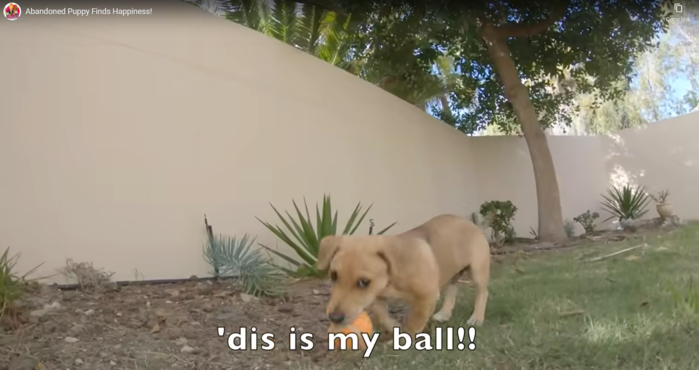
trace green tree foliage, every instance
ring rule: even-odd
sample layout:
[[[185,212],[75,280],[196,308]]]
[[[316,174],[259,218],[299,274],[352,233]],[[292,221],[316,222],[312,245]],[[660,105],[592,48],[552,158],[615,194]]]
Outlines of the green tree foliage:
[[[620,97],[625,90],[616,82],[631,75],[635,57],[649,48],[655,35],[666,28],[671,3],[666,1],[648,1],[644,2],[611,0],[585,1],[581,0],[528,2],[490,1],[484,3],[424,2],[391,4],[342,0],[327,0],[351,13],[378,14],[371,28],[371,45],[381,53],[374,52],[373,58],[383,58],[405,67],[403,74],[408,81],[430,69],[440,55],[446,54],[454,58],[455,68],[462,77],[458,88],[451,92],[452,117],[439,117],[468,133],[496,124],[505,133],[520,131],[527,141],[533,165],[539,209],[539,235],[542,241],[565,238],[558,186],[553,162],[544,131],[555,124],[569,125],[576,111],[569,108],[577,93],[595,93],[604,100]],[[403,29],[394,25],[404,23]]]
[[[389,28],[377,27],[376,14],[363,14],[359,16],[353,16],[345,12],[339,12],[319,6],[314,2],[301,2],[285,0],[234,0],[228,1],[206,0],[197,3],[201,8],[294,46],[348,71],[378,86],[404,100],[422,109],[428,107],[440,107],[446,117],[450,117],[449,92],[460,83],[458,77],[454,72],[453,58],[441,55],[434,64],[434,71],[423,70],[408,77],[405,71],[415,57],[411,50],[415,43],[404,43],[399,47],[390,49],[393,59],[378,59],[373,57],[376,50],[371,40],[376,29],[381,29],[390,32],[401,32],[411,25],[410,20],[405,21],[399,11],[391,11],[392,21]]]
[[[350,40],[353,34],[349,30],[352,25],[352,16],[339,14],[310,4],[301,4],[295,1],[283,0],[231,0],[227,6],[219,5],[225,18],[248,27],[314,55],[340,68],[347,68],[350,64]]]
[[[572,119],[570,134],[604,134],[688,113],[699,108],[699,35],[699,12],[697,7],[686,6],[682,15],[676,14],[665,33],[658,35],[656,46],[642,53],[637,57],[634,67],[634,79],[631,83],[624,77],[616,82],[624,92],[618,99],[603,101],[594,93],[578,93],[574,102],[579,108],[579,114]],[[680,92],[676,87],[678,81],[688,84],[690,89]]]

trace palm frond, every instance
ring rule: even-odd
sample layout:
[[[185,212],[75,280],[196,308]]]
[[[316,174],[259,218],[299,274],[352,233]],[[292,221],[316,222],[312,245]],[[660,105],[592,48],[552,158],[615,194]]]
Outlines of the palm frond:
[[[311,4],[303,4],[301,8],[301,16],[299,28],[299,37],[300,47],[307,52],[313,55],[317,55],[317,49],[320,44],[322,21],[325,15],[325,11]]]
[[[327,62],[344,69],[349,63],[348,56],[350,49],[350,45],[348,41],[348,30],[351,20],[351,16],[339,15],[333,12],[326,12],[324,17],[321,22],[320,27],[320,32],[319,43],[316,50],[316,55]]]
[[[225,14],[224,18],[258,31],[263,32],[266,26],[267,22],[264,9],[269,6],[264,1],[258,0],[231,0],[230,10]]]
[[[269,32],[271,36],[285,43],[295,46],[297,46],[299,39],[299,16],[297,10],[297,2],[286,0],[274,0],[269,16]]]

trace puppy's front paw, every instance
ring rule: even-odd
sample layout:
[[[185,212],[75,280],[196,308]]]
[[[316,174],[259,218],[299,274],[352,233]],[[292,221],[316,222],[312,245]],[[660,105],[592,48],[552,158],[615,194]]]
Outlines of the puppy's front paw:
[[[466,323],[470,326],[481,326],[483,323],[484,321],[485,320],[472,317]]]
[[[442,323],[447,321],[450,320],[452,314],[443,312],[438,312],[432,316],[432,319],[437,322]]]

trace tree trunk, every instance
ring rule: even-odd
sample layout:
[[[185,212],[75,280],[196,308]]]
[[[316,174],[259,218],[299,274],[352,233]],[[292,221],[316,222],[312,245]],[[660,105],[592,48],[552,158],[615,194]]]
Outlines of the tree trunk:
[[[496,36],[492,26],[486,25],[483,31],[483,37],[486,43],[488,52],[504,87],[504,95],[512,105],[520,123],[531,157],[535,179],[538,207],[538,238],[543,241],[555,242],[565,238],[559,191],[554,164],[544,131],[541,127],[534,107],[529,97],[528,89],[522,83],[515,64],[510,54],[506,38]]]
[[[452,115],[451,109],[449,105],[449,96],[448,94],[444,94],[440,96],[440,100],[442,108],[442,113],[444,118],[447,119],[450,124],[454,123],[453,113]]]

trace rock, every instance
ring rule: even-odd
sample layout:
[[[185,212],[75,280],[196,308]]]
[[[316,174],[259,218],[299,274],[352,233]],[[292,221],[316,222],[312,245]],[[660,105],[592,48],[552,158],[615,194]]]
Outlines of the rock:
[[[68,336],[64,338],[64,341],[68,343],[75,343],[79,341],[77,338]]]
[[[181,348],[180,352],[185,353],[194,353],[195,351],[195,349],[194,348],[187,345],[185,345]]]
[[[225,313],[224,313],[214,316],[214,319],[219,320],[227,320],[231,319],[238,318],[238,315],[235,313],[231,312],[227,312]]]
[[[88,310],[83,313],[88,316],[93,315],[95,312],[95,310],[91,309]]]
[[[106,292],[118,292],[121,290],[121,286],[120,286],[115,282],[110,282],[106,284],[104,288]]]
[[[214,296],[218,298],[224,298],[232,295],[234,294],[230,291],[227,291],[223,290],[225,291],[220,291],[215,294]]]
[[[176,289],[165,289],[164,292],[168,294],[172,297],[176,297],[180,295],[180,291]]]
[[[31,357],[27,355],[23,355],[17,357],[11,362],[7,368],[9,370],[45,370],[46,368],[38,359]]]
[[[68,334],[72,335],[76,335],[81,333],[84,329],[84,325],[80,324],[75,324],[69,329]]]
[[[78,358],[77,360],[76,358],[74,362],[76,366],[79,366],[83,364],[84,363],[83,360],[82,360]]]
[[[58,291],[59,293],[58,284],[55,283],[50,285],[43,284],[41,285],[40,294],[43,295],[49,295],[56,294]]]
[[[313,289],[312,291],[313,295],[319,295],[321,294],[320,290],[316,289]]]
[[[78,297],[79,294],[75,291],[63,291],[62,294],[62,300],[65,301],[71,301]]]
[[[197,283],[196,288],[198,290],[199,294],[205,295],[209,295],[213,294],[213,286],[209,280],[206,284],[201,282]]]
[[[294,309],[293,305],[289,304],[286,304],[279,306],[277,309],[278,312],[283,313],[291,313],[295,310]]]
[[[257,300],[257,297],[248,294],[242,293],[241,292],[239,296],[244,303],[249,303],[253,301]]]
[[[179,338],[183,338],[184,336],[184,332],[181,328],[175,327],[168,327],[167,332],[166,330],[166,335],[168,339],[177,341]],[[184,343],[179,344],[182,345],[186,343]]]
[[[45,309],[40,309],[31,311],[30,314],[31,317],[38,317],[36,318],[42,317],[48,313],[49,311],[49,309],[43,308]]]
[[[190,276],[189,280],[192,281],[196,281],[200,279],[195,275],[191,275],[193,276]]]
[[[34,310],[30,312],[30,316],[35,317],[42,317],[49,313],[49,312],[57,310],[61,308],[61,306],[59,302],[55,301],[53,303],[49,304],[44,304],[43,308],[41,309]]]
[[[165,310],[163,309],[156,309],[153,311],[157,318],[162,319],[164,319],[171,315]]]
[[[117,363],[114,361],[110,361],[110,365],[112,366],[116,366]]]
[[[150,333],[152,334],[159,333],[161,330],[160,326],[157,324],[156,324],[151,328]]]
[[[183,346],[187,344],[187,339],[183,337],[180,337],[175,340],[175,344],[180,345],[178,346]]]

